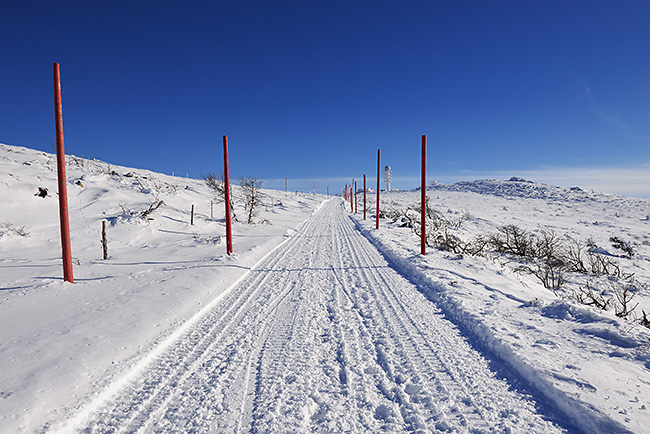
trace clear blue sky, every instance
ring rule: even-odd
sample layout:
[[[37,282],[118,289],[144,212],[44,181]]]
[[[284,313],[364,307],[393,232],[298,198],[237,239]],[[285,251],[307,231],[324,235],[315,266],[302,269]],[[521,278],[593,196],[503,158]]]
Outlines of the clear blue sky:
[[[429,135],[429,177],[449,181],[501,174],[505,176],[535,174],[537,180],[589,185],[588,178],[610,173],[641,174],[650,167],[650,1],[611,1],[285,1],[24,1],[5,2],[0,9],[0,142],[51,151],[55,142],[52,85],[52,62],[61,63],[65,141],[67,153],[94,157],[117,164],[198,177],[200,173],[222,171],[221,137],[229,136],[232,176],[258,176],[268,180],[290,178],[296,188],[309,189],[297,179],[318,179],[317,188],[340,192],[346,179],[367,173],[374,179],[376,149],[382,148],[383,164],[392,165],[395,187],[409,188],[417,186],[421,134]],[[563,179],[577,172],[584,173],[585,181]]]

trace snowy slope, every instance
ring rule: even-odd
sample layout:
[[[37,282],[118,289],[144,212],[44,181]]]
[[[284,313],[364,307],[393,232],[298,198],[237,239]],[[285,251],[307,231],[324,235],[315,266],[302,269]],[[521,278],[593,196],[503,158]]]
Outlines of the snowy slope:
[[[358,226],[403,273],[421,285],[421,290],[464,330],[488,353],[505,362],[547,399],[553,402],[587,432],[645,432],[650,420],[650,329],[615,316],[612,308],[606,311],[581,305],[570,297],[571,291],[588,282],[595,288],[609,290],[611,279],[569,275],[563,289],[555,291],[547,290],[537,278],[521,270],[515,258],[493,253],[484,256],[458,255],[429,247],[427,257],[419,256],[419,237],[399,222],[381,218],[382,229],[375,231],[374,213],[365,222],[361,213],[355,216]],[[515,179],[511,181],[490,180],[433,186],[427,191],[431,206],[440,210],[451,219],[467,219],[454,233],[464,239],[496,232],[499,226],[514,224],[533,233],[552,228],[560,238],[591,239],[627,274],[633,274],[638,284],[633,304],[639,303],[635,313],[650,312],[650,275],[649,200],[586,192],[578,188],[562,188]],[[418,203],[420,192],[389,192],[382,195],[382,209],[403,209]],[[610,236],[619,236],[629,241],[636,251],[632,259],[619,254],[609,241]],[[368,195],[369,209],[375,209],[374,195]]]
[[[87,395],[111,383],[113,377],[137,360],[236,280],[256,262],[289,235],[297,225],[310,216],[324,198],[266,190],[258,220],[267,219],[270,223],[250,226],[239,221],[233,224],[235,256],[225,256],[223,203],[203,181],[174,177],[67,156],[68,187],[75,285],[64,283],[62,277],[55,156],[20,147],[0,145],[0,358],[0,432],[35,432],[52,420],[65,417],[86,400]],[[108,221],[109,261],[102,261],[101,220]],[[140,217],[140,213],[161,200],[165,203],[146,220]],[[236,214],[243,215],[239,187],[234,187]],[[189,226],[192,203],[195,207],[195,225]],[[48,189],[47,197],[35,196],[40,187]],[[210,200],[215,200],[214,218],[210,218]],[[28,236],[17,235],[22,229]]]

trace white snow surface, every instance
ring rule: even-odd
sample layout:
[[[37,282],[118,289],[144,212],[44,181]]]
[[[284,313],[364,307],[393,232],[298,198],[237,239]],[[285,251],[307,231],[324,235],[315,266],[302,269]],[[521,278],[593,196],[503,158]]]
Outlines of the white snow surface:
[[[586,307],[543,287],[535,277],[518,271],[502,256],[463,257],[431,248],[421,257],[416,234],[385,218],[377,231],[371,211],[364,222],[362,202],[356,215],[342,199],[266,190],[256,225],[234,222],[234,256],[225,255],[223,201],[203,181],[175,177],[67,156],[68,188],[75,284],[62,280],[55,156],[17,146],[0,146],[0,433],[73,432],[101,433],[272,432],[644,433],[650,421],[650,330],[606,311]],[[550,227],[563,236],[591,238],[614,258],[609,236],[620,236],[634,245],[634,258],[615,257],[619,266],[638,280],[637,307],[649,313],[650,201],[518,181],[479,181],[429,189],[430,203],[452,216],[468,216],[457,235],[465,237],[494,231],[504,224],[516,224],[533,231]],[[384,192],[381,207],[405,208],[418,200],[419,192]],[[108,221],[109,260],[101,259],[101,220]],[[235,186],[235,213],[243,221],[241,191]],[[139,214],[162,199],[163,203],[146,221]],[[190,225],[190,206],[195,205],[195,225]],[[567,286],[580,285],[579,277],[569,277]],[[35,196],[40,187],[49,189],[46,197]]]

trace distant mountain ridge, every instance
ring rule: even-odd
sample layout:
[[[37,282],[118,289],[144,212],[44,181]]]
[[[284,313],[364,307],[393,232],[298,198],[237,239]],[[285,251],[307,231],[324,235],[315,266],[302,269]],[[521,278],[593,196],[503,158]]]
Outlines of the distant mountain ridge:
[[[513,177],[505,181],[496,179],[492,179],[469,181],[463,181],[452,184],[433,184],[429,185],[428,190],[434,190],[464,192],[471,192],[481,194],[485,194],[503,197],[514,197],[553,200],[566,200],[579,201],[596,200],[613,196],[601,193],[593,192],[588,192],[578,187],[567,187],[555,186],[536,182],[517,177]]]

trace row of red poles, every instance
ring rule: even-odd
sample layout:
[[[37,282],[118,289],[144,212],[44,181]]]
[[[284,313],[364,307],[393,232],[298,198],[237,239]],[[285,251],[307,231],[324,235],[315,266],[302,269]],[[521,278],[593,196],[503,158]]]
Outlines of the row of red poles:
[[[54,95],[57,163],[57,170],[59,197],[59,206],[61,237],[62,253],[64,280],[74,284],[71,249],[69,220],[67,192],[64,142],[62,113],[61,90],[60,67],[58,63],[53,63],[54,81]],[[225,213],[226,227],[226,250],[228,255],[233,253],[231,216],[230,209],[230,196],[228,150],[228,139],[224,134],[223,139],[224,165]]]
[[[421,254],[426,256],[426,163],[426,150],[427,146],[426,139],[426,135],[422,135],[421,152],[421,229],[420,240]],[[343,192],[343,197],[345,201],[349,200],[351,212],[357,213],[357,187],[354,177],[350,186],[346,185]],[[381,149],[377,150],[377,167],[376,208],[376,229],[379,229],[380,201],[380,185]],[[366,201],[367,190],[366,183],[366,173],[363,176],[363,219],[366,220],[366,210],[367,212]]]
[[[67,192],[64,142],[62,113],[60,67],[58,63],[53,63],[54,77],[55,124],[56,132],[57,168],[59,196],[59,207],[64,280],[74,284],[72,264]],[[230,206],[229,166],[228,157],[228,139],[224,134],[223,139],[224,165],[224,176],[226,235],[226,251],[228,255],[233,254],[231,213]],[[425,232],[426,226],[425,222],[426,214],[426,135],[422,135],[421,209],[421,254],[426,256],[426,236]],[[380,171],[381,149],[377,150],[376,229],[379,229],[380,199]],[[349,188],[350,194],[351,212],[358,211],[355,207],[357,189],[355,180]],[[364,173],[363,178],[364,206],[364,221],[366,218],[366,191],[366,176]],[[348,189],[346,185],[343,197],[347,199]]]

